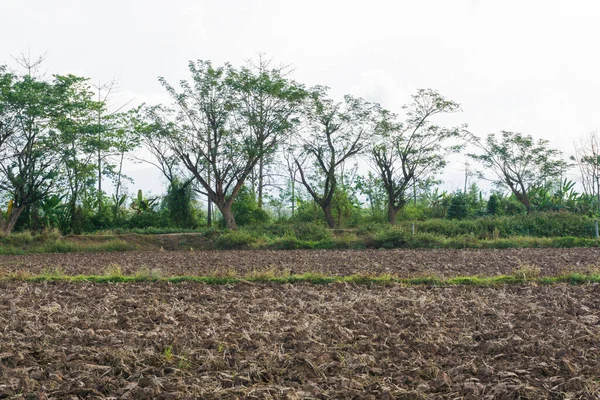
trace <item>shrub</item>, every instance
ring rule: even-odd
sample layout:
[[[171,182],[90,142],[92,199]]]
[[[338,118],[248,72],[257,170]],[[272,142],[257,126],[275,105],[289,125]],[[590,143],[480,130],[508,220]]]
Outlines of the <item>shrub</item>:
[[[237,225],[240,226],[255,224],[260,224],[268,222],[269,216],[265,210],[259,208],[254,195],[248,187],[244,186],[238,193],[232,205],[232,209]]]
[[[256,240],[251,234],[245,231],[241,230],[239,231],[231,231],[224,233],[217,238],[216,243],[217,247],[221,249],[237,249],[246,248],[253,244]]]
[[[486,211],[488,215],[497,215],[499,212],[499,202],[498,197],[496,194],[492,194],[489,199],[487,203]]]
[[[461,192],[456,192],[453,196],[449,207],[447,213],[447,219],[463,219],[467,217],[468,213],[468,200],[467,195]]]
[[[462,235],[450,238],[446,242],[446,246],[452,248],[478,248],[482,246],[480,242],[475,235],[469,234],[465,234],[467,235]]]
[[[293,226],[293,230],[294,236],[300,240],[309,241],[320,241],[324,240],[331,239],[332,235],[331,231],[326,227],[322,225],[314,223],[298,223]]]
[[[291,250],[310,247],[303,243],[295,237],[291,236],[284,236],[284,237],[276,239],[272,241],[269,247],[279,250]]]
[[[424,232],[418,232],[410,239],[410,246],[417,248],[440,248],[444,247],[444,241],[445,241],[444,237],[435,234]]]
[[[373,238],[373,246],[380,248],[397,248],[406,247],[409,242],[410,238],[410,233],[403,228],[394,226],[376,233]]]

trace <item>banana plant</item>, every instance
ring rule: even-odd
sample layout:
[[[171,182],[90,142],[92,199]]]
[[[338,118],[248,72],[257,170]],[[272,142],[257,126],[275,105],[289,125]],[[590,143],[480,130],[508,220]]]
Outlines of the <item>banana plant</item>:
[[[154,204],[159,198],[153,198],[149,199],[144,197],[141,189],[137,192],[137,197],[132,204],[131,207],[139,214],[146,212],[151,211]]]
[[[120,213],[121,208],[125,202],[127,198],[127,194],[124,194],[118,197],[115,195],[113,195],[114,207],[115,212],[114,210],[115,221],[116,223],[119,221]]]
[[[69,208],[67,203],[63,203],[65,196],[53,195],[41,201],[38,205],[38,215],[44,229],[45,228],[57,227],[62,226],[69,216]]]

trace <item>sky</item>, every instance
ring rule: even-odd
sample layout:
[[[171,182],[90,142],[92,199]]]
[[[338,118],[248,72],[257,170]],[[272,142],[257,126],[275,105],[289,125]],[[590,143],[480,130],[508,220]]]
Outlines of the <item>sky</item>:
[[[304,85],[328,85],[336,98],[350,94],[381,103],[383,107],[398,112],[418,88],[432,88],[461,105],[463,111],[443,120],[450,125],[468,124],[468,130],[479,136],[503,130],[519,132],[548,140],[568,156],[573,153],[573,141],[600,127],[600,54],[598,50],[600,2],[589,0],[558,1],[552,0],[373,0],[367,1],[345,0],[172,0],[168,1],[150,0],[0,0],[0,64],[10,64],[19,53],[46,54],[45,67],[50,73],[73,73],[102,83],[117,78],[119,90],[112,102],[123,104],[127,102],[155,104],[169,101],[157,79],[160,75],[173,82],[188,78],[187,62],[198,59],[239,65],[261,53],[295,68],[293,77]],[[139,188],[159,194],[164,191],[157,170],[145,164],[127,164],[127,173],[136,180],[129,188],[132,193]],[[457,157],[443,175],[445,190],[456,190],[463,186],[463,157]]]

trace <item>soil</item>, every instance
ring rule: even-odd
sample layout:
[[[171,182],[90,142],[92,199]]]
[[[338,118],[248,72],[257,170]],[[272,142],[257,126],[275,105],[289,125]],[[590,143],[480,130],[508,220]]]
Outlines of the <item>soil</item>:
[[[210,399],[263,398],[286,399],[413,399],[436,398],[496,399],[597,398],[600,394],[600,285],[575,285],[479,287],[374,287],[339,284],[315,285],[244,284],[215,286],[189,283],[120,284],[0,282],[0,398],[53,399]]]
[[[260,250],[220,251],[172,251],[104,253],[36,254],[20,256],[0,256],[0,273],[28,272],[33,274],[58,268],[67,274],[101,274],[118,265],[124,274],[130,274],[145,270],[152,270],[164,276],[185,275],[204,275],[217,272],[234,271],[242,275],[254,271],[286,271],[296,274],[307,272],[318,272],[331,275],[347,275],[366,272],[380,274],[388,273],[404,277],[434,275],[445,277],[474,275],[489,276],[512,273],[515,269],[524,266],[535,266],[540,268],[541,275],[554,275],[569,271],[587,271],[600,268],[600,248],[571,248],[567,249],[519,249],[485,250],[297,250],[282,251]]]

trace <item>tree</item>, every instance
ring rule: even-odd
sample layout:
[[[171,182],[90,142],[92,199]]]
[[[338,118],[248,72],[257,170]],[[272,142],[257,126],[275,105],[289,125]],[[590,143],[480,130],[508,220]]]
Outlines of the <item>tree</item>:
[[[571,156],[571,160],[575,162],[580,172],[580,178],[585,194],[595,197],[600,204],[600,138],[597,132],[593,132],[584,137],[579,139],[579,143],[575,142],[575,155]]]
[[[360,153],[366,148],[368,136],[372,131],[372,105],[361,99],[346,95],[343,102],[339,103],[327,97],[327,87],[314,87],[305,106],[304,116],[306,127],[305,135],[300,140],[301,152],[296,156],[295,160],[300,177],[300,181],[313,199],[323,210],[327,224],[330,228],[334,228],[336,224],[332,211],[332,203],[337,187],[339,172],[344,163]]]
[[[172,224],[177,227],[182,228],[194,228],[196,224],[193,207],[194,194],[191,185],[191,181],[182,182],[177,177],[170,182],[165,200],[167,210]]]
[[[461,110],[458,104],[445,98],[433,90],[420,90],[412,96],[413,102],[403,107],[406,111],[406,118],[404,122],[398,122],[395,114],[383,109],[378,110],[378,120],[376,128],[376,139],[370,153],[370,159],[381,179],[387,195],[388,211],[388,221],[395,225],[398,212],[406,205],[409,199],[411,186],[416,201],[416,189],[419,184],[425,182],[444,168],[447,164],[446,156],[461,149],[462,145],[444,145],[445,140],[460,138],[464,132],[462,128],[446,128],[432,123],[431,118],[439,114],[453,113]]]
[[[77,116],[89,109],[84,90],[80,87],[83,79],[71,75],[65,76],[56,75],[46,80],[34,75],[42,59],[35,62],[24,59],[22,64],[28,71],[22,76],[2,68],[0,79],[0,190],[10,203],[6,213],[0,213],[0,228],[4,234],[10,233],[22,212],[57,190],[56,184],[61,166],[61,134],[75,127],[73,116]]]
[[[382,213],[385,211],[386,194],[383,187],[382,181],[378,175],[374,175],[372,171],[369,171],[366,176],[357,176],[355,185],[357,190],[364,195],[366,195],[369,206],[370,213],[373,220],[384,218]]]
[[[507,187],[526,208],[528,214],[533,210],[530,193],[533,189],[545,186],[549,181],[560,177],[567,167],[567,163],[560,158],[561,154],[559,150],[550,148],[547,140],[540,139],[536,143],[531,135],[525,135],[518,133],[502,131],[499,140],[495,134],[489,134],[484,140],[471,135],[471,143],[481,150],[481,154],[469,154],[470,157],[479,162],[486,168],[492,171],[496,177],[494,180],[497,185]]]
[[[118,157],[119,151],[114,147],[118,147],[120,138],[122,137],[123,129],[121,125],[131,114],[127,112],[121,112],[130,102],[126,103],[113,110],[108,109],[110,100],[117,87],[117,83],[114,79],[103,84],[99,82],[97,85],[93,86],[97,93],[97,102],[100,106],[95,108],[95,134],[89,139],[95,151],[97,178],[97,189],[96,193],[97,199],[97,210],[99,215],[102,211],[104,195],[102,188],[103,178],[106,175],[115,178],[117,166],[114,161]]]
[[[285,114],[263,116],[271,122],[259,130],[255,128],[252,115],[241,100],[246,92],[247,79],[256,79],[265,85],[270,85],[265,91],[270,96],[284,103],[302,92],[301,87],[294,82],[285,78],[267,75],[260,77],[252,77],[249,71],[237,71],[230,64],[220,67],[215,67],[208,61],[189,62],[189,69],[192,76],[192,83],[182,80],[180,93],[163,78],[159,79],[175,102],[171,109],[155,108],[154,126],[159,127],[157,133],[167,138],[173,151],[181,161],[182,165],[192,174],[198,183],[200,192],[208,197],[220,210],[228,229],[238,229],[231,207],[248,176],[264,156],[273,152],[285,137],[287,123]]]
[[[86,79],[71,76],[59,77],[62,84],[68,87],[69,102],[65,107],[64,117],[57,119],[57,126],[58,151],[61,164],[61,174],[68,200],[68,226],[62,228],[68,232],[74,232],[78,215],[77,208],[82,192],[94,185],[96,181],[95,167],[94,160],[98,146],[97,133],[99,129],[96,118],[96,113],[103,107],[102,103],[97,102],[92,99],[92,93]]]
[[[278,143],[292,131],[298,122],[298,109],[306,94],[304,88],[288,79],[286,66],[272,66],[272,60],[266,59],[263,55],[259,55],[258,60],[250,62],[238,71],[234,70],[230,78],[239,106],[240,124],[250,130],[259,146],[267,145],[267,149],[259,148],[260,155],[255,170],[258,208],[263,209],[263,193],[266,185],[267,169],[268,165],[273,162],[273,156],[277,148],[277,144],[269,146],[264,138],[269,137],[275,138]]]
[[[488,203],[487,201],[486,211],[488,215],[492,215],[492,216],[500,214],[499,213],[499,200],[498,195],[494,194],[492,194],[489,198]]]
[[[452,199],[448,208],[447,215],[447,219],[465,219],[468,215],[468,198],[466,193],[459,191],[453,194]]]
[[[113,155],[116,160],[115,164],[111,167],[115,191],[113,195],[113,199],[115,207],[114,214],[114,222],[119,224],[120,212],[120,208],[128,195],[122,193],[123,187],[123,179],[132,180],[123,173],[123,167],[126,154],[140,145],[140,139],[141,123],[138,121],[140,108],[136,108],[124,113],[119,113],[112,116],[118,122],[113,126],[112,141]]]

